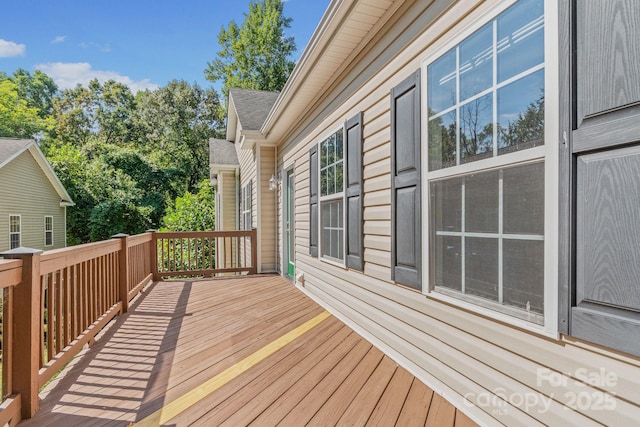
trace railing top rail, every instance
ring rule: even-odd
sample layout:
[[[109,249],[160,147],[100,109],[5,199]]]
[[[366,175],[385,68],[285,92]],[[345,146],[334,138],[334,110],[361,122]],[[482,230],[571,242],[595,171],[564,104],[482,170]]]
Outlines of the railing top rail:
[[[150,242],[153,240],[153,234],[151,233],[144,233],[137,235],[128,237],[127,242],[127,247],[131,247]]]
[[[214,237],[241,237],[245,236],[247,237],[252,236],[255,232],[255,230],[235,230],[231,231],[209,231],[187,232],[155,232],[157,239],[178,238],[191,238]]]
[[[0,259],[0,271],[10,270],[16,268],[22,267],[23,261],[20,259]]]
[[[19,259],[8,260],[0,259],[0,289],[9,287],[17,285],[21,282],[22,273],[21,268],[23,264],[23,260]]]
[[[121,243],[118,239],[113,239],[104,241],[86,244],[65,248],[48,251],[41,254],[41,274],[46,274],[68,266],[77,264],[111,253],[120,251]]]

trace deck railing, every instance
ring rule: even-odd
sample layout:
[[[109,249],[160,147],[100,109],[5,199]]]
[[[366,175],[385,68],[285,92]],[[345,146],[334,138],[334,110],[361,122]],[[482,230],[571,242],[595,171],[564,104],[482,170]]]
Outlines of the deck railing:
[[[11,326],[17,321],[14,310],[15,304],[14,305],[17,285],[21,284],[23,273],[23,261],[19,259],[14,260],[0,260],[0,287],[2,290],[2,360],[2,401],[0,416],[0,424],[4,425],[8,423],[12,426],[11,419],[16,423],[20,420],[21,400],[19,395],[9,399],[4,398],[11,396],[11,392],[14,388],[13,380],[14,376],[14,353],[18,353],[21,347],[16,347],[13,340],[14,330]],[[17,293],[22,293],[24,289],[20,289]],[[17,313],[19,318],[21,313]]]
[[[21,419],[33,416],[38,409],[38,391],[48,381],[88,344],[92,343],[96,335],[117,315],[128,311],[129,304],[151,281],[170,276],[177,277],[240,273],[256,274],[256,230],[246,231],[222,232],[161,233],[152,231],[137,236],[117,235],[110,240],[44,252],[22,248],[3,253],[4,260],[0,259],[0,288],[3,294],[2,351],[2,403],[0,407],[0,425],[16,425]]]
[[[241,273],[256,274],[256,269],[257,233],[255,229],[243,231],[180,232],[168,232],[154,233],[158,243],[157,247],[158,253],[157,277],[168,277],[200,275],[206,276],[218,274]]]

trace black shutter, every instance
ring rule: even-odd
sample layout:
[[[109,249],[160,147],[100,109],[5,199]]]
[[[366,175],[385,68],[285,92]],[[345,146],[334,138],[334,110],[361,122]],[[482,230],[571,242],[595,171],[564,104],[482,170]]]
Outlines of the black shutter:
[[[318,160],[317,145],[314,145],[309,152],[310,163],[309,174],[310,172],[309,185],[310,190],[309,199],[310,209],[309,252],[311,256],[318,257]]]
[[[391,90],[391,238],[392,242],[391,255],[392,280],[417,289],[421,289],[421,211],[420,178],[420,72],[419,70]]]
[[[571,279],[571,290],[561,298],[569,304],[569,333],[576,337],[640,356],[640,238],[638,202],[640,198],[640,120],[638,109],[640,102],[640,43],[637,35],[640,31],[640,2],[582,0],[573,3],[574,13],[570,37],[564,39],[574,41],[573,74],[567,73],[560,87],[575,90],[574,97],[566,97],[568,106],[573,108],[571,122],[567,121],[566,134],[570,135],[570,156],[566,156],[560,181],[574,179],[574,210],[565,217],[573,218],[574,234],[570,240],[575,246],[575,275]],[[564,251],[571,256],[571,247],[565,244]],[[566,227],[571,234],[573,227]]]
[[[346,245],[346,263],[347,267],[362,271],[364,267],[363,256],[363,203],[362,199],[363,187],[362,159],[363,151],[362,146],[363,142],[362,137],[362,113],[360,112],[354,117],[348,120],[345,124],[345,128],[344,132],[345,136],[346,163],[345,202],[347,234]]]

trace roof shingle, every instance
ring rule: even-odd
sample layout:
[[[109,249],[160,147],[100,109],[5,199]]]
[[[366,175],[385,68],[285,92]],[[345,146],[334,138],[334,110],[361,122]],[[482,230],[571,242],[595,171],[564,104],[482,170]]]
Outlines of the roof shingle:
[[[279,95],[279,92],[275,92],[235,88],[231,88],[229,93],[233,101],[237,115],[243,130],[259,130],[262,126],[275,102]]]
[[[4,138],[0,138],[0,165],[2,165],[9,159],[26,148],[33,140],[26,139]]]
[[[234,143],[226,140],[212,138],[209,140],[210,148],[210,164],[221,165],[239,165],[236,149]]]

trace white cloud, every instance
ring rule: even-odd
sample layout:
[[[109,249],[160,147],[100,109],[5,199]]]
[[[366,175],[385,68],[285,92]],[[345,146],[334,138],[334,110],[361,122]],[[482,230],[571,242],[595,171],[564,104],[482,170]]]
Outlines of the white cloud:
[[[111,52],[111,48],[110,44],[106,43],[107,44],[100,44],[93,42],[83,42],[79,44],[79,46],[86,49],[87,48],[94,48],[106,53]]]
[[[133,93],[148,89],[157,89],[158,85],[153,83],[148,79],[136,81],[115,71],[94,70],[89,63],[84,62],[78,63],[63,63],[58,62],[52,63],[39,64],[35,67],[51,77],[60,89],[68,89],[73,88],[79,84],[86,86],[91,80],[96,79],[103,83],[109,80],[113,80],[127,85]]]
[[[52,44],[56,44],[64,42],[66,40],[67,36],[65,35],[62,36],[58,35],[51,41]]]
[[[23,56],[26,50],[26,46],[23,44],[19,44],[11,41],[7,41],[3,39],[0,39],[0,57],[10,57]]]

